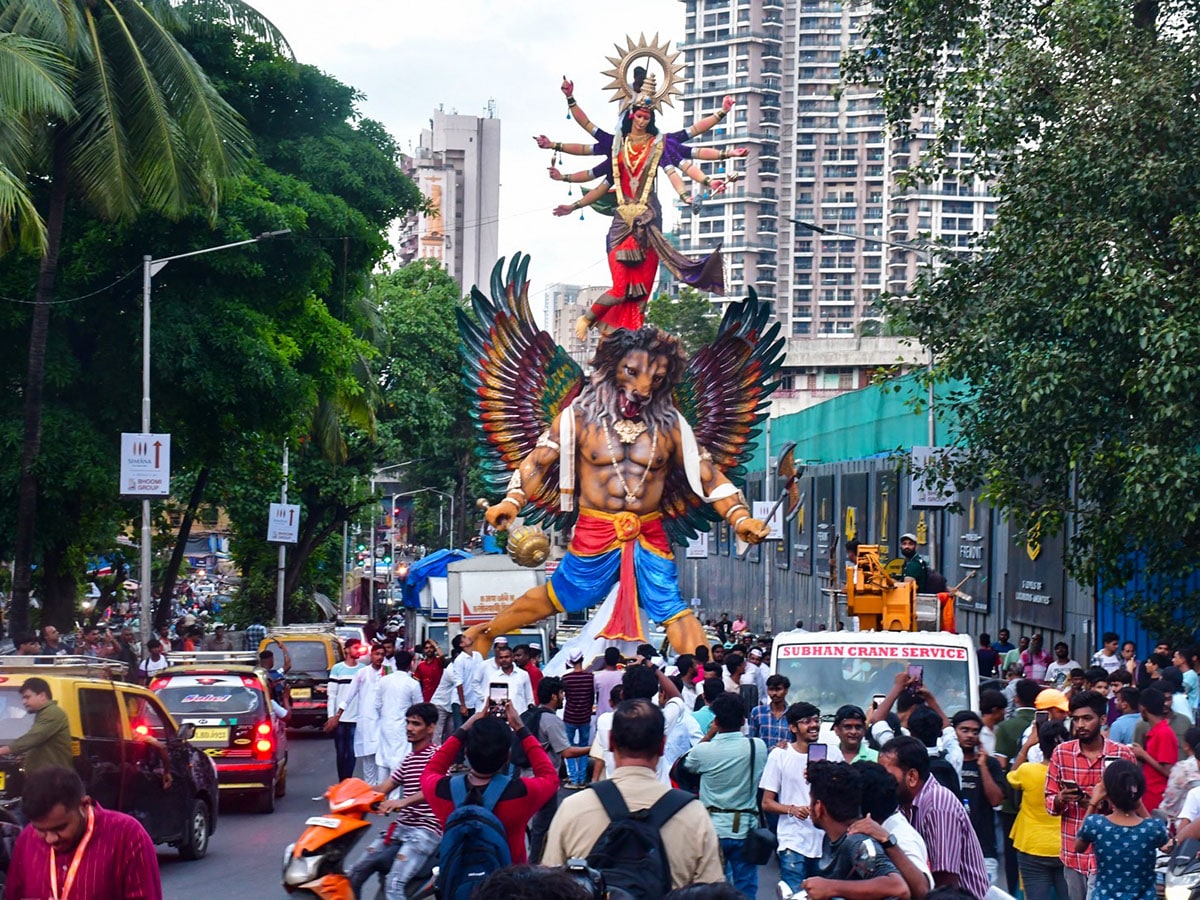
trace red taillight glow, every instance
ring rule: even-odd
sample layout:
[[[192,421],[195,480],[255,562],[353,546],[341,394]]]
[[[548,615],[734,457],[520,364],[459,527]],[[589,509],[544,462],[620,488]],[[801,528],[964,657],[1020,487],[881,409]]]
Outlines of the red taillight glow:
[[[138,735],[144,737],[148,736],[150,734],[150,730],[148,726],[144,724],[139,724],[134,727],[134,732]]]
[[[258,723],[257,730],[258,734],[265,737],[270,734],[272,729],[270,724],[266,722]]]
[[[255,748],[259,753],[266,754],[270,753],[274,747],[270,740],[260,739],[255,743]]]
[[[150,683],[150,691],[156,691],[166,687],[170,680],[163,678],[156,678]]]

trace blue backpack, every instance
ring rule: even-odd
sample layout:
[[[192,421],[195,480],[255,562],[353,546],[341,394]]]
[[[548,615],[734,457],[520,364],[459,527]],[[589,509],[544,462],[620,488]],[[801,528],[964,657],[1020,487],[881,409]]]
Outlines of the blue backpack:
[[[477,883],[493,872],[511,865],[512,861],[504,827],[493,811],[511,780],[508,775],[496,775],[489,783],[478,805],[467,803],[468,792],[467,775],[457,775],[450,780],[450,789],[454,810],[447,820],[439,851],[439,873],[437,881],[437,896],[442,900],[468,900]]]

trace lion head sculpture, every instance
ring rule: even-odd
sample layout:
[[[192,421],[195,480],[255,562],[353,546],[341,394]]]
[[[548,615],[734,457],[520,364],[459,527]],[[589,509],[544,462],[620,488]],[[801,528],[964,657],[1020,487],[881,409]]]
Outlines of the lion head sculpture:
[[[639,420],[656,429],[670,428],[675,416],[672,393],[685,372],[687,358],[679,339],[655,327],[645,327],[638,330],[618,329],[601,340],[591,363],[592,369],[589,382],[582,392],[579,402],[584,411],[600,416],[605,415],[616,421],[620,419]]]

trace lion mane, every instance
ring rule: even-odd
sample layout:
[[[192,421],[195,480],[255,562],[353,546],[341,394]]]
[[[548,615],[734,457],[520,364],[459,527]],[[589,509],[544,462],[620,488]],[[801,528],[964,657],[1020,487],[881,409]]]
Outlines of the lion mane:
[[[619,397],[616,385],[617,366],[624,357],[633,351],[645,351],[652,357],[662,357],[668,361],[667,373],[659,389],[642,410],[642,419],[652,428],[666,430],[674,425],[676,413],[673,401],[673,391],[683,376],[687,363],[687,358],[679,339],[655,327],[644,327],[638,330],[619,329],[601,339],[591,363],[590,380],[581,394],[579,404],[582,411],[594,417],[607,416],[613,421],[619,421]]]

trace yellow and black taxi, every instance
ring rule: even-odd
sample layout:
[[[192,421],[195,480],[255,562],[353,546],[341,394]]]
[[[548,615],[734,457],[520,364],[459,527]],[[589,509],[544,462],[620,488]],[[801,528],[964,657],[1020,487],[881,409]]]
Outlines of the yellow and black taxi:
[[[270,651],[273,655],[276,675],[282,673],[286,686],[290,711],[289,723],[292,727],[323,726],[327,717],[328,685],[330,671],[334,665],[344,659],[343,643],[330,625],[315,624],[284,626],[271,630],[260,644],[259,652]]]
[[[190,744],[194,725],[179,725],[155,695],[143,687],[115,680],[125,672],[125,663],[80,657],[28,657],[0,656],[0,744],[6,744],[30,730],[35,716],[24,709],[20,689],[27,677],[43,678],[69,721],[74,766],[89,793],[102,807],[127,813],[139,821],[155,843],[174,845],[185,860],[205,857],[218,817],[219,801],[216,770],[210,757]],[[23,769],[20,757],[0,758],[0,801],[5,807],[19,800],[23,784]]]
[[[220,791],[224,794],[253,795],[257,811],[270,814],[275,808],[275,799],[286,794],[288,746],[284,710],[273,705],[266,671],[252,665],[253,655],[247,654],[239,661],[226,655],[210,653],[173,654],[174,665],[155,674],[149,688],[178,721],[195,727],[191,743],[209,756],[215,763]]]

